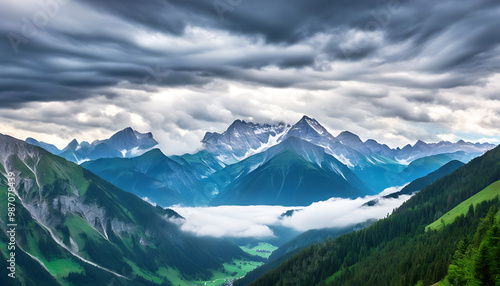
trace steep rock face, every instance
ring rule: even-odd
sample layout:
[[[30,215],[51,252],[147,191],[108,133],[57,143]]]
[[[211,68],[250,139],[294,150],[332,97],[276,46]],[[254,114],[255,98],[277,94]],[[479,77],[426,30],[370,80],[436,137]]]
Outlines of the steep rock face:
[[[208,132],[205,135],[202,141],[204,147],[211,152],[221,157],[221,160],[227,163],[231,163],[243,159],[264,149],[268,146],[272,146],[278,141],[280,136],[290,127],[282,123],[276,125],[248,123],[240,120],[236,120],[230,125],[226,131],[221,134]]]
[[[82,166],[130,192],[165,206],[179,204],[199,206],[200,205],[237,203],[225,198],[232,197],[239,197],[239,195],[229,195],[240,185],[245,185],[245,193],[254,195],[255,199],[238,201],[238,204],[257,202],[258,182],[250,183],[257,180],[255,176],[265,164],[274,166],[261,173],[260,177],[271,176],[279,170],[291,174],[281,179],[284,183],[280,198],[271,200],[271,196],[262,196],[258,203],[267,204],[293,204],[306,205],[317,199],[325,200],[332,196],[347,197],[355,197],[359,195],[373,194],[373,190],[365,184],[345,165],[326,152],[324,148],[313,144],[305,140],[294,137],[289,138],[270,148],[230,165],[225,165],[216,159],[212,153],[205,151],[191,155],[167,157],[156,149],[136,158],[126,159],[121,158],[103,159],[83,163]],[[285,194],[292,192],[298,188],[303,194],[285,198]],[[307,196],[307,188],[313,186],[317,196]],[[292,153],[287,155],[279,154],[288,151]],[[269,187],[274,191],[278,187]],[[294,181],[299,185],[294,187]],[[318,182],[313,182],[316,177]]]
[[[149,149],[157,145],[157,141],[153,139],[153,136],[151,132],[145,133],[141,133],[132,129],[132,128],[128,127],[123,130],[118,132],[108,139],[110,145],[117,149],[122,150],[131,150],[135,148],[141,149],[146,150],[144,149]]]
[[[155,279],[168,280],[158,269],[177,269],[182,277],[187,280],[204,279],[208,280],[211,275],[209,269],[222,268],[222,263],[240,257],[248,257],[237,246],[230,242],[222,240],[195,237],[180,230],[179,225],[183,219],[174,211],[153,206],[130,193],[121,190],[79,166],[42,149],[11,137],[0,134],[0,192],[3,197],[7,197],[6,178],[11,171],[15,177],[15,190],[18,211],[16,217],[19,228],[19,244],[25,253],[36,256],[40,264],[51,271],[57,280],[64,283],[68,273],[58,274],[58,268],[52,269],[52,265],[46,262],[56,260],[67,260],[66,269],[82,279],[96,279],[91,276],[77,274],[83,271],[96,271],[103,275],[108,275],[141,281],[143,272],[134,273],[133,268],[150,272]]]
[[[328,156],[336,161],[331,170],[348,169],[342,174],[352,174],[345,186],[344,180],[331,180],[332,188],[347,189],[346,185],[355,185],[365,190],[361,192],[352,189],[348,192],[330,192],[325,183],[323,190],[316,189],[321,199],[327,199],[326,194],[351,197],[355,194],[366,194],[372,191],[379,192],[391,186],[402,185],[433,171],[451,160],[460,160],[466,162],[492,146],[487,144],[454,143],[446,142],[428,144],[422,141],[406,146],[402,149],[392,149],[371,139],[364,142],[355,134],[345,130],[335,138],[314,118],[304,116],[293,126],[282,124],[275,125],[257,124],[236,120],[222,133],[207,133],[202,141],[205,149],[197,153],[166,157],[157,149],[132,159],[114,158],[104,158],[81,164],[86,168],[127,191],[165,206],[180,204],[195,206],[211,204],[234,203],[243,204],[244,201],[236,202],[241,195],[237,188],[244,186],[246,194],[254,194],[258,184],[249,184],[253,180],[266,180],[265,176],[270,176],[268,168],[258,176],[264,165],[273,160],[273,168],[288,172],[287,166],[294,164],[301,165],[294,170],[309,169],[305,166],[320,166],[314,171],[306,174],[302,172],[298,177],[311,178],[325,171],[322,160]],[[287,186],[284,194],[299,186],[304,181],[293,181],[290,176],[281,180]],[[291,145],[294,145],[292,149],[299,157],[282,155],[280,160],[272,159]],[[443,156],[427,155],[449,150],[459,150],[464,149],[474,153],[466,152]],[[271,196],[263,196],[270,200],[260,200],[259,203],[268,204],[282,202]],[[130,138],[132,130],[123,130],[121,137]],[[312,201],[309,199],[292,199],[292,201],[302,204]],[[284,143],[296,139],[300,144]],[[273,192],[277,188],[268,186],[268,191]],[[290,204],[290,200],[286,199],[283,203]],[[122,143],[123,148],[131,147]],[[276,166],[278,161],[284,166]],[[249,201],[257,202],[254,198]],[[285,157],[291,160],[286,162]]]
[[[81,148],[80,143],[75,139],[73,139],[66,147],[61,150],[62,153],[69,152],[74,152]],[[81,142],[83,143],[87,143],[86,145],[88,145],[89,144],[86,142]],[[84,146],[87,147],[89,146]]]
[[[307,116],[303,116],[298,122],[291,127],[283,138],[285,139],[290,137],[294,137],[298,138],[303,139],[312,143],[320,146],[327,147],[334,143],[339,141],[332,135],[317,121],[313,118]]]

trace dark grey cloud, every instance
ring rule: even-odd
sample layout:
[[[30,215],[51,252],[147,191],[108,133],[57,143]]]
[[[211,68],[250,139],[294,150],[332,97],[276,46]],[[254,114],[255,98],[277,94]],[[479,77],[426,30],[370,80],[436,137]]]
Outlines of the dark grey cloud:
[[[498,1],[487,0],[469,1],[429,1],[391,0],[359,1],[243,0],[235,1],[221,0],[209,1],[153,0],[144,2],[115,0],[106,1],[88,0],[59,2],[55,15],[46,12],[46,23],[37,18],[46,11],[38,6],[27,8],[13,2],[7,4],[1,15],[0,33],[5,36],[0,43],[2,67],[0,74],[0,99],[4,107],[13,108],[25,102],[42,101],[68,101],[104,95],[117,96],[108,89],[124,81],[136,86],[145,85],[163,87],[181,86],[202,87],[218,79],[225,79],[281,88],[321,89],[329,87],[320,76],[309,73],[280,73],[279,70],[299,70],[310,67],[317,71],[318,58],[326,54],[325,73],[329,64],[366,61],[370,64],[353,71],[354,80],[383,82],[389,85],[404,86],[422,89],[447,89],[459,86],[478,85],[485,76],[498,71],[498,66],[500,8]],[[193,26],[214,32],[216,37],[223,33],[229,38],[240,38],[242,48],[238,50],[238,41],[213,45],[209,42],[200,43],[198,48],[188,47],[185,43],[172,48],[167,40],[157,45],[143,43],[144,34],[188,41],[187,32]],[[415,60],[417,66],[404,68],[424,74],[449,74],[436,80],[395,77],[380,77],[380,72],[373,69],[378,65],[395,64]],[[279,69],[273,74],[264,70],[271,65]],[[310,40],[319,35],[325,39],[315,44]],[[30,26],[37,32],[26,33]],[[331,80],[346,80],[333,76]],[[482,71],[471,74],[471,69]],[[396,45],[405,45],[398,50]]]

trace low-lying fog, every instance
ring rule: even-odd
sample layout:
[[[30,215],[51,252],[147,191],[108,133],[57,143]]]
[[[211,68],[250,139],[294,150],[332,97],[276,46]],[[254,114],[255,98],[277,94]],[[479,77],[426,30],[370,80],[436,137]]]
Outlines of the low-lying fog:
[[[270,227],[277,226],[284,226],[302,232],[311,229],[342,227],[364,222],[371,219],[379,219],[384,217],[411,197],[407,195],[401,196],[397,199],[386,199],[381,196],[398,191],[401,187],[388,189],[376,196],[370,196],[354,199],[332,198],[326,201],[317,202],[305,207],[263,206],[229,206],[207,207],[187,207],[177,206],[171,207],[186,219],[177,221],[183,230],[201,236],[247,238],[268,238],[276,236]],[[367,202],[379,198],[379,203],[373,206],[362,206]],[[287,210],[295,210],[291,216],[282,216]]]

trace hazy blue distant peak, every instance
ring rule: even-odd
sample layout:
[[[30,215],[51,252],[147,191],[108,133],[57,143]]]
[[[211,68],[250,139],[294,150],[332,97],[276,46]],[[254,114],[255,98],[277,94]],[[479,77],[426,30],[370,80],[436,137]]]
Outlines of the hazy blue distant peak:
[[[64,148],[63,148],[62,152],[72,151],[76,151],[76,150],[80,145],[76,139],[74,139]]]
[[[109,139],[99,140],[95,140],[91,143],[84,141],[80,143],[75,139],[74,139],[62,150],[47,147],[45,149],[54,154],[58,155],[78,164],[90,160],[95,160],[101,158],[128,158],[138,156],[153,148],[159,144],[153,137],[152,133],[141,133],[128,127],[111,136]],[[28,143],[38,146],[44,148],[43,142],[37,144],[32,144],[36,141],[30,140]]]
[[[33,138],[29,137],[25,140],[26,143],[40,147],[54,154],[59,154],[61,151],[55,145],[39,141]]]

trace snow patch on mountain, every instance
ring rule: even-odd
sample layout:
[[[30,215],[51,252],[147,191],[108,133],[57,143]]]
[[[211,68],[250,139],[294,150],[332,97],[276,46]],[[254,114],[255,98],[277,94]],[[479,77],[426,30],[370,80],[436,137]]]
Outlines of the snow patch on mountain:
[[[263,152],[279,143],[284,134],[286,134],[291,127],[288,127],[280,133],[276,133],[276,135],[271,135],[266,143],[262,143],[258,148],[248,150],[246,154],[244,156],[240,157],[239,156],[240,161],[245,159],[253,155]],[[259,130],[260,133],[264,132],[261,130]]]
[[[76,161],[78,162],[75,162],[79,165],[80,165],[88,161],[92,161],[88,158],[81,159],[77,159],[75,156]]]
[[[353,168],[355,167],[354,164],[351,163],[350,159],[346,158],[343,154],[338,155],[333,153],[333,151],[329,150],[331,151],[333,156],[339,161],[345,165],[351,168]]]
[[[325,130],[323,126],[320,125],[317,121],[312,119],[308,117],[305,118],[305,119],[308,124],[319,134],[321,135],[325,133],[326,130]]]
[[[395,159],[399,164],[404,165],[408,165],[413,161],[415,160],[412,158],[403,159],[395,158]]]
[[[348,181],[344,174],[337,165],[333,164],[331,164],[332,169],[338,174],[342,176],[344,180]]]

